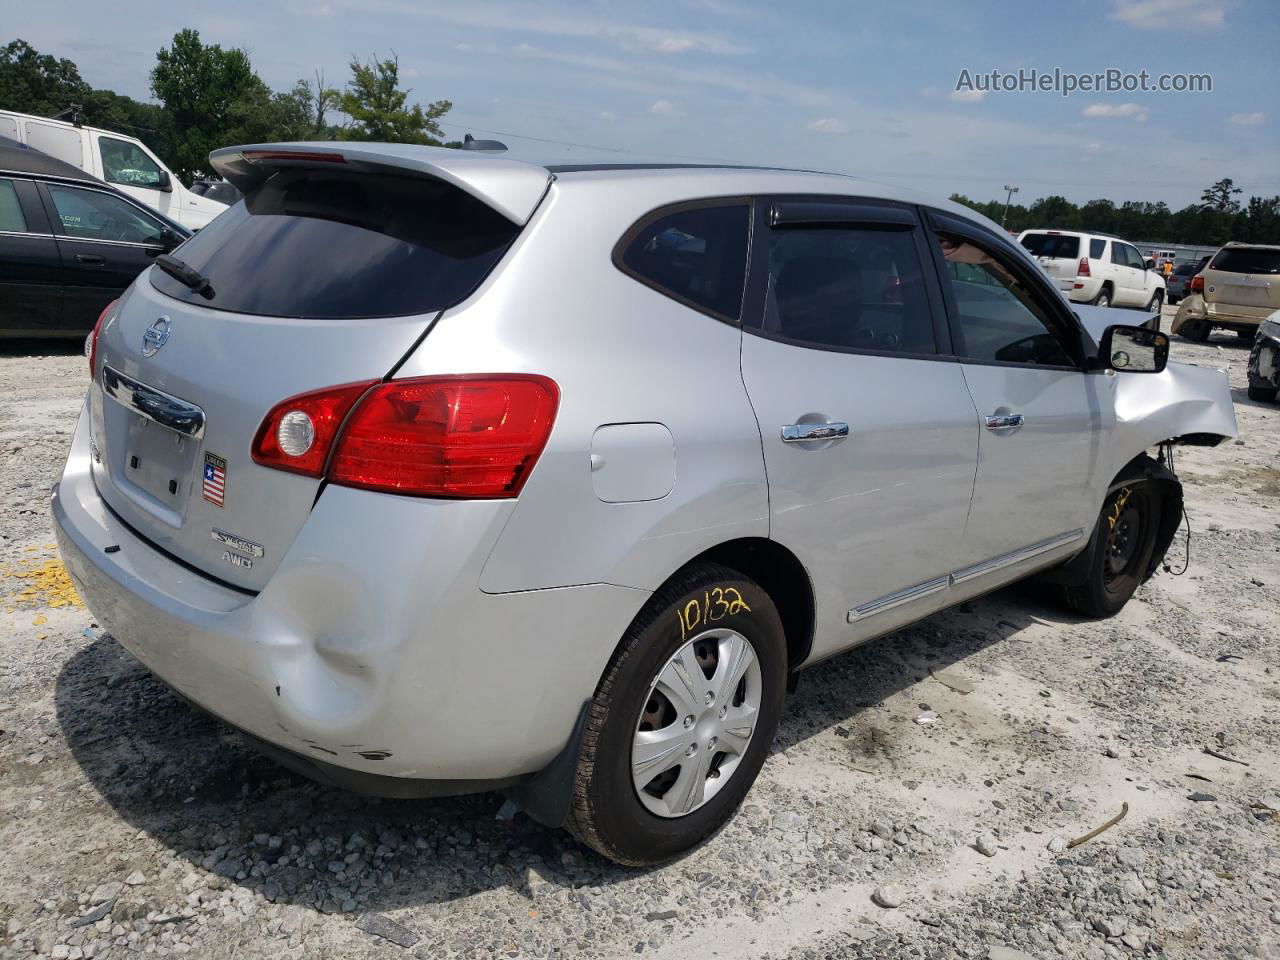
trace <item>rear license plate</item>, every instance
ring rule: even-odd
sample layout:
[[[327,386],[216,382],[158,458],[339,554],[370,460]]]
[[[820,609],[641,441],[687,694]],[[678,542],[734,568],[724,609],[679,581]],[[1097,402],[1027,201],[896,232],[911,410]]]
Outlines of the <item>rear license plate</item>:
[[[134,485],[169,508],[180,512],[189,495],[192,481],[193,465],[199,441],[182,435],[136,413],[130,412],[124,461],[127,478]]]

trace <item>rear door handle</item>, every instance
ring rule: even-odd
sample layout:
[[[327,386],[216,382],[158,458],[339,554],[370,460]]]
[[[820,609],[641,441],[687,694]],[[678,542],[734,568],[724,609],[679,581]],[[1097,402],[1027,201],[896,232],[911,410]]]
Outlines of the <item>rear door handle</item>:
[[[76,262],[91,265],[105,265],[105,257],[98,255],[76,254],[74,258]]]
[[[781,428],[781,440],[786,443],[815,442],[847,437],[849,433],[849,425],[844,422],[826,422],[824,423],[809,423],[785,425]]]
[[[993,432],[1021,427],[1024,423],[1024,417],[1020,414],[1008,414],[1004,415],[989,415],[985,417],[985,425],[987,429]]]

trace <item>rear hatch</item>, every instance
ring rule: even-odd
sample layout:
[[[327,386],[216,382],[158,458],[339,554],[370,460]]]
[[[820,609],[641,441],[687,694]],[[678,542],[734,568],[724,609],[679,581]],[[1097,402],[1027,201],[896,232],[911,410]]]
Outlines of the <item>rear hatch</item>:
[[[141,274],[99,336],[97,380],[102,389],[91,391],[96,486],[108,506],[137,532],[181,562],[242,589],[262,589],[306,520],[323,481],[258,465],[251,459],[251,444],[267,412],[280,401],[305,391],[386,377],[420,338],[439,311],[467,297],[497,264],[545,191],[546,169],[507,161],[502,213],[489,203],[481,185],[440,175],[439,163],[412,167],[360,162],[373,145],[351,149],[353,159],[296,159],[293,145],[258,171],[248,170],[239,158],[225,164],[247,196],[174,252],[176,257],[206,278],[213,296],[204,296],[155,266]],[[525,178],[525,203],[516,205],[510,178]]]
[[[1205,269],[1203,297],[1211,314],[1236,315],[1261,318],[1280,307],[1280,247],[1260,246],[1256,247],[1223,247]]]
[[[1081,242],[1080,236],[1052,231],[1029,231],[1020,238],[1020,242],[1039,262],[1046,273],[1057,281],[1074,281],[1079,267]],[[1070,289],[1070,282],[1065,286],[1059,282],[1059,289]]]

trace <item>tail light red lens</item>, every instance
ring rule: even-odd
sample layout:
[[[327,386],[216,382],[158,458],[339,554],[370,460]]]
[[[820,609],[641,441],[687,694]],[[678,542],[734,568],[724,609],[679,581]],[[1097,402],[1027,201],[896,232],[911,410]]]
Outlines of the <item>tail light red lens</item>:
[[[1192,278],[1190,285],[1190,291],[1193,293],[1203,293],[1204,287],[1204,280],[1202,275],[1197,275]]]
[[[251,450],[253,460],[261,465],[314,477],[322,476],[339,430],[355,403],[378,381],[370,380],[343,385],[298,395],[282,402],[271,409],[257,431]]]
[[[96,375],[96,361],[99,337],[102,329],[108,319],[113,313],[118,303],[118,298],[110,302],[100,313],[91,332],[87,338],[85,352],[89,362],[89,370],[91,381]]]
[[[1087,277],[1091,276],[1091,272],[1088,257],[1082,257],[1079,262],[1077,276]]]
[[[379,384],[361,400],[344,427],[328,471],[329,480],[337,484],[412,495],[443,497],[507,498],[516,497],[545,446],[555,418],[559,395],[555,381],[536,375],[485,375],[407,379]]]

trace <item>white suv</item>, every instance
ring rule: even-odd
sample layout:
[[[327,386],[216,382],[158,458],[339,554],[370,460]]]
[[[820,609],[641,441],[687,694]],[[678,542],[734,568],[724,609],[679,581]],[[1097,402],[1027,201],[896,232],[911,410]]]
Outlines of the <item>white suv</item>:
[[[1106,306],[1129,306],[1159,312],[1165,298],[1165,280],[1158,272],[1149,268],[1147,262],[1133,245],[1108,235],[1056,230],[1025,230],[1019,236],[1019,241],[1037,260],[1067,298],[1074,302]]]

